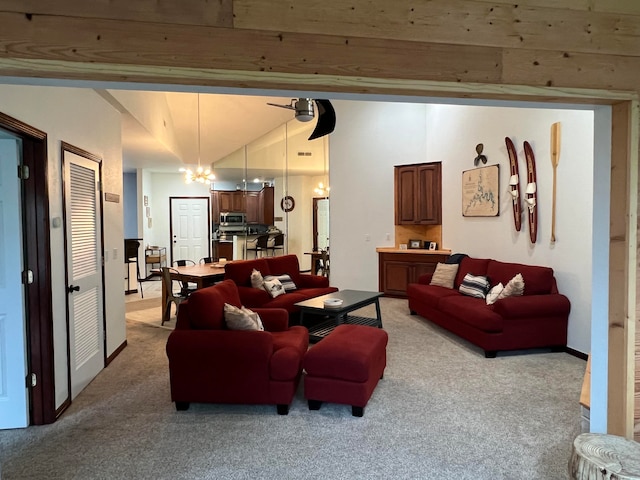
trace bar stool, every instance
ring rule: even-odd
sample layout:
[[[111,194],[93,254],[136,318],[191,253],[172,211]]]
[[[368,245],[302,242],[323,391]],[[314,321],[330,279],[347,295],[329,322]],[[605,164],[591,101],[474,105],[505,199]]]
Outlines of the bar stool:
[[[141,298],[144,298],[141,280],[138,258],[140,243],[139,241],[131,239],[125,239],[125,260],[124,260],[127,270],[127,292],[135,292],[128,287],[130,287],[129,264],[134,263],[136,264],[136,274],[137,284],[140,290]]]

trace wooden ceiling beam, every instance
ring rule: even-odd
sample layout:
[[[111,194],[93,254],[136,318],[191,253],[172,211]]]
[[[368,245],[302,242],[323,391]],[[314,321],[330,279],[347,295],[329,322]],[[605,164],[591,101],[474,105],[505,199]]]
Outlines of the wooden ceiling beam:
[[[640,13],[629,4],[626,15],[601,11],[566,9],[563,2],[555,2],[555,6],[526,6],[528,2],[506,3],[472,0],[432,0],[428,2],[417,2],[410,0],[394,0],[393,4],[384,0],[352,0],[348,2],[329,2],[322,0],[299,2],[293,0],[274,2],[267,0],[234,0],[234,27],[275,31],[337,35],[346,35],[351,37],[380,38],[421,42],[532,49],[556,51],[560,48],[579,53],[603,53],[619,55],[640,56]],[[604,8],[605,4],[600,2],[599,7]]]

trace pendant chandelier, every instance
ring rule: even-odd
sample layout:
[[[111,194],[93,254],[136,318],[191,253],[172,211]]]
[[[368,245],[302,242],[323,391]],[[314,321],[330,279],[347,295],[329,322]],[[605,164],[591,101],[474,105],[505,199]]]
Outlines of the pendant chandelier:
[[[189,184],[193,182],[201,183],[203,184],[214,180],[215,176],[210,168],[203,168],[201,165],[201,158],[200,123],[200,95],[198,92],[197,97],[197,131],[198,153],[198,165],[195,171],[188,167],[187,168],[181,167],[179,171],[184,173],[184,177],[185,183]]]

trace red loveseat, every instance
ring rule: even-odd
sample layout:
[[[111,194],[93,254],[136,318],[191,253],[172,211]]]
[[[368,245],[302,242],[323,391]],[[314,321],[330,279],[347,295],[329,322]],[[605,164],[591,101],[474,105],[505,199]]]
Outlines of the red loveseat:
[[[458,267],[453,289],[429,284],[433,274],[422,275],[417,283],[408,285],[407,291],[410,313],[419,315],[482,348],[487,358],[495,357],[497,351],[550,347],[556,351],[564,351],[566,346],[568,317],[570,310],[570,301],[558,291],[552,268],[502,262],[490,259],[479,259],[464,257]],[[458,289],[467,272],[488,277],[492,286],[500,282],[505,285],[518,273],[522,274],[525,286],[523,295],[503,298],[490,305],[486,305],[486,300],[461,294]]]
[[[301,377],[303,357],[308,347],[308,330],[301,326],[288,327],[288,313],[282,309],[253,309],[261,318],[266,331],[249,331],[227,330],[224,318],[224,304],[228,303],[237,307],[241,306],[237,288],[232,281],[224,281],[216,285],[195,291],[189,298],[181,303],[175,329],[169,336],[166,347],[169,363],[171,398],[178,410],[186,410],[191,402],[212,403],[276,404],[278,414],[287,414]]]
[[[293,304],[315,297],[338,291],[336,287],[330,287],[328,278],[321,276],[300,273],[299,262],[296,255],[287,255],[230,262],[225,265],[225,279],[233,280],[237,286],[241,301],[248,308],[258,307],[265,308],[285,308],[292,317],[298,314],[298,308]],[[264,289],[255,288],[251,286],[251,274],[254,269],[258,270],[263,276],[288,274],[296,285],[296,289],[274,298]]]

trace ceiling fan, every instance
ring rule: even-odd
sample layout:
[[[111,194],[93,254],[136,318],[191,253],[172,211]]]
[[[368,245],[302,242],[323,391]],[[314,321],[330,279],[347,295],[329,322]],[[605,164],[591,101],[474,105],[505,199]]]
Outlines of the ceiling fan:
[[[314,101],[317,106],[318,114],[318,120],[315,128],[309,138],[311,140],[321,137],[334,131],[336,120],[335,111],[329,100],[323,99],[318,99],[300,98],[298,99],[291,99],[291,103],[287,105],[268,103],[268,105],[293,110],[295,111],[295,118],[301,121],[306,122],[311,120],[315,117],[314,110]]]

